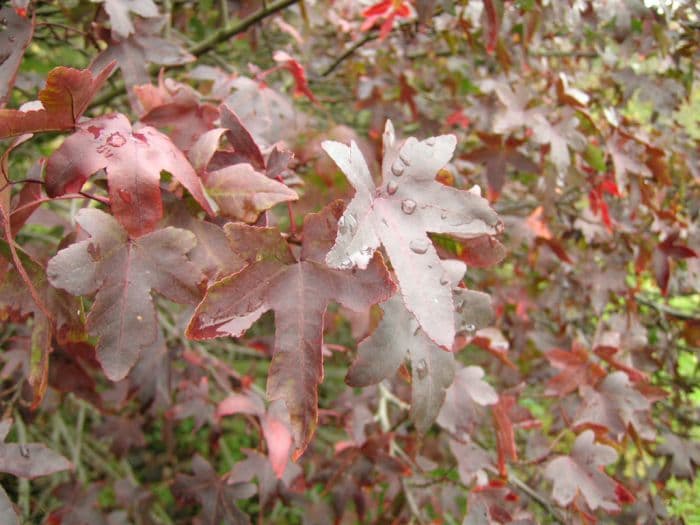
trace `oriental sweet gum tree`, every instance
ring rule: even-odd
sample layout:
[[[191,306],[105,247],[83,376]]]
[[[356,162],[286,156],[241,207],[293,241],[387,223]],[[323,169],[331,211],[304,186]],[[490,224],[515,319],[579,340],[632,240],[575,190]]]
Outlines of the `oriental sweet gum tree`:
[[[694,523],[700,516],[697,468],[700,463],[700,87],[700,4],[692,0],[206,0],[11,0],[0,6],[0,410],[0,524],[103,525],[296,523],[379,524]]]

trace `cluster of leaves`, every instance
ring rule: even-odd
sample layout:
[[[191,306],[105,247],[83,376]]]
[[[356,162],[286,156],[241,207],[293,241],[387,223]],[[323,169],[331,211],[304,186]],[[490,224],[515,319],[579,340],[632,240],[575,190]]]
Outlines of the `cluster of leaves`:
[[[31,2],[15,0],[0,9],[0,226],[0,361],[1,438],[1,459],[0,522],[52,524],[297,523],[593,523],[602,517],[638,524],[683,519],[673,501],[682,498],[700,463],[700,386],[696,381],[700,343],[700,164],[697,110],[700,9],[691,1],[649,5],[637,0],[448,0],[184,2],[129,0]]]

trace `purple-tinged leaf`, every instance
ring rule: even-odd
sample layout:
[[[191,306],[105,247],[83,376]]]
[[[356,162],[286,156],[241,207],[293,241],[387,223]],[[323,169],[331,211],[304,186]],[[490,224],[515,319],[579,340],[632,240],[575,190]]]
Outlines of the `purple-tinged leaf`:
[[[191,304],[196,303],[201,295],[198,288],[202,276],[186,256],[196,243],[194,235],[187,231],[170,227],[147,234],[137,239],[129,239],[127,233],[114,218],[96,209],[81,209],[76,216],[76,221],[91,237],[65,248],[49,261],[47,273],[52,284],[75,295],[97,294],[87,319],[87,330],[98,338],[97,355],[107,377],[115,381],[123,378],[135,364],[141,352],[156,340],[157,332],[156,314],[150,290],[156,290],[175,302]]]
[[[340,221],[336,243],[325,260],[333,268],[364,268],[380,244],[384,246],[397,276],[404,302],[429,338],[441,346],[451,347],[455,335],[452,293],[439,258],[427,232],[441,233],[465,239],[498,233],[502,224],[485,199],[477,195],[440,184],[434,180],[436,172],[450,160],[456,144],[456,138],[451,135],[432,137],[420,142],[413,138],[396,144],[392,123],[388,120],[384,136],[383,181],[380,188],[376,188],[360,150],[353,141],[349,147],[336,142],[325,141],[323,147],[355,187],[356,193]]]
[[[619,511],[617,492],[618,483],[604,473],[601,468],[615,461],[618,455],[612,447],[594,443],[594,431],[586,430],[576,438],[571,454],[566,456],[559,456],[549,462],[544,472],[545,476],[553,481],[552,497],[559,505],[566,506],[573,502],[577,494],[581,494],[589,508],[593,510],[600,508],[609,512]]]
[[[3,30],[0,34],[0,109],[7,103],[21,62],[25,51],[32,39],[34,28],[34,19],[20,16],[11,6],[7,5],[0,9],[0,18],[3,22]]]
[[[240,336],[267,310],[275,310],[276,336],[274,354],[268,375],[267,393],[270,399],[283,399],[289,410],[296,446],[295,457],[299,457],[307,446],[315,429],[317,417],[318,386],[323,377],[322,360],[323,319],[329,301],[336,301],[354,310],[361,310],[388,298],[395,288],[380,256],[376,255],[365,271],[342,271],[328,268],[323,261],[336,233],[337,222],[342,213],[342,203],[336,200],[319,213],[306,215],[304,226],[304,238],[300,260],[296,260],[277,229],[228,223],[225,229],[233,250],[248,262],[247,267],[218,281],[208,289],[206,296],[197,308],[187,330],[187,335],[197,340],[227,335]]]
[[[101,169],[106,169],[110,193],[111,211],[133,238],[152,232],[162,215],[162,206],[160,184],[160,171],[167,171],[188,190],[207,213],[214,214],[206,198],[201,181],[184,155],[170,140],[167,136],[148,126],[133,129],[127,118],[121,114],[114,114],[82,122],[72,136],[68,137],[49,159],[46,169],[46,189],[50,197],[78,191],[90,175]]]

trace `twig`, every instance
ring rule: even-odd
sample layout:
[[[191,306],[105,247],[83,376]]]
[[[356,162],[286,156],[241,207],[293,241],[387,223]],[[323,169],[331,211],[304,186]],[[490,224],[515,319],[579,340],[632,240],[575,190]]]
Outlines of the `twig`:
[[[203,55],[211,50],[217,45],[236,35],[244,32],[254,25],[267,17],[292,5],[300,1],[298,0],[279,0],[276,2],[272,3],[261,9],[244,19],[226,26],[220,29],[207,38],[191,46],[188,50],[189,53],[197,57]],[[111,90],[92,100],[88,107],[91,108],[105,104],[114,98],[126,94],[126,88],[123,82],[117,82]],[[167,65],[162,68],[166,70],[178,67],[174,65],[168,66]]]
[[[227,40],[231,37],[246,31],[249,28],[265,18],[281,10],[298,2],[300,0],[280,0],[270,4],[254,13],[248,17],[236,23],[230,24],[215,32],[209,37],[193,46],[189,51],[193,55],[198,56],[211,50],[218,44]]]
[[[564,525],[566,522],[552,506],[548,500],[523,481],[516,476],[512,472],[508,474],[508,481],[513,485],[523,492],[550,514],[556,522]]]
[[[378,38],[378,33],[374,32],[370,32],[350,47],[338,57],[327,67],[320,73],[320,77],[325,77],[331,73],[345,60],[355,53],[360,47],[369,42]]]
[[[588,58],[592,59],[600,56],[599,53],[591,51],[578,51],[574,50],[570,51],[558,51],[536,50],[528,53],[528,55],[535,57],[556,58]]]
[[[650,307],[664,314],[667,314],[680,319],[695,321],[700,321],[700,316],[681,311],[665,305],[655,302],[649,298],[637,293],[634,298],[637,302]]]

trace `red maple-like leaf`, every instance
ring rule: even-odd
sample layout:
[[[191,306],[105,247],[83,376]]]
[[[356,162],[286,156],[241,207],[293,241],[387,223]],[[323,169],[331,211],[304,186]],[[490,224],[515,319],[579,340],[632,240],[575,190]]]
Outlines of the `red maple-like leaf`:
[[[445,186],[435,181],[435,173],[450,160],[457,140],[452,134],[419,141],[412,137],[402,142],[396,142],[393,125],[388,120],[384,134],[383,181],[380,187],[376,187],[362,154],[354,141],[350,146],[330,141],[323,142],[323,147],[344,173],[357,191],[340,221],[336,242],[325,260],[333,268],[364,268],[380,244],[384,246],[395,271],[406,307],[416,318],[423,331],[440,346],[451,348],[455,333],[455,314],[450,281],[427,232],[440,233],[466,239],[488,236],[502,231],[502,224],[485,199],[474,193]]]
[[[146,84],[134,86],[133,90],[143,109],[140,121],[151,126],[167,131],[169,136],[175,145],[186,153],[201,135],[207,131],[214,128],[214,123],[219,117],[219,112],[216,106],[210,103],[202,102],[202,96],[189,86],[164,77],[162,69],[158,81],[158,85]]]
[[[224,103],[221,107],[221,124],[226,127],[212,129],[201,136],[192,147],[188,154],[197,172],[203,180],[208,193],[217,204],[221,215],[251,223],[255,222],[261,213],[277,204],[299,199],[297,193],[282,182],[271,178],[260,170],[265,170],[265,161],[261,151],[250,133],[241,122],[235,112]],[[220,139],[224,133],[234,150],[218,150]]]
[[[567,506],[573,502],[577,494],[581,494],[589,508],[593,510],[601,508],[607,511],[616,511],[620,510],[619,503],[629,501],[631,495],[614,480],[605,474],[601,468],[617,460],[617,452],[611,447],[594,443],[594,431],[586,430],[577,437],[570,455],[557,457],[548,464],[544,472],[545,476],[553,481],[552,496],[557,503],[563,506]]]
[[[220,477],[207,460],[197,454],[192,460],[192,475],[178,474],[172,489],[179,496],[196,500],[202,505],[201,514],[204,525],[246,525],[250,523],[249,517],[236,506],[236,501],[249,498],[256,493],[255,485],[245,482],[228,483],[226,478]]]
[[[88,106],[95,94],[102,86],[114,69],[115,64],[107,61],[104,66],[96,76],[89,70],[81,70],[65,67],[58,67],[51,70],[47,76],[46,85],[39,93],[39,100],[35,103],[30,103],[30,109],[22,110],[0,109],[0,138],[6,138],[28,133],[51,131],[61,131],[72,129]]]
[[[646,397],[631,384],[628,375],[624,372],[618,371],[610,374],[595,388],[583,386],[582,391],[584,402],[583,409],[574,423],[578,427],[590,427],[606,430],[619,442],[627,432],[629,427],[633,428],[639,437],[648,440],[655,440],[656,432],[649,419],[651,403]]]
[[[141,352],[155,342],[157,335],[157,321],[151,291],[155,289],[173,301],[192,304],[197,302],[201,296],[198,285],[203,278],[185,255],[196,243],[193,233],[171,227],[149,233],[137,239],[129,238],[128,234],[114,218],[99,210],[86,208],[77,212],[76,221],[91,237],[69,246],[58,252],[48,263],[47,274],[52,285],[76,295],[86,295],[98,292],[87,318],[87,328],[89,333],[98,337],[97,356],[108,378],[116,381],[123,378],[135,364]]]
[[[276,51],[273,56],[273,59],[283,68],[289,71],[293,76],[295,83],[295,95],[303,95],[316,104],[318,101],[310,89],[304,67],[295,59],[287,53],[283,51]]]
[[[217,418],[240,413],[256,416],[259,420],[263,435],[267,444],[269,462],[278,479],[282,479],[289,461],[292,444],[292,436],[289,424],[289,418],[280,402],[275,402],[266,409],[262,399],[251,392],[230,395],[218,404],[216,411]]]
[[[455,367],[453,355],[437,345],[424,333],[399,296],[395,296],[381,306],[384,315],[376,330],[358,346],[358,355],[347,375],[346,382],[352,386],[366,386],[377,383],[393,375],[407,357],[412,363],[412,380],[411,417],[418,431],[422,433],[426,432],[435,420],[445,399],[445,391],[453,382]],[[444,266],[450,275],[455,301],[459,306],[455,329],[473,331],[488,325],[492,318],[490,297],[486,294],[455,287],[465,272],[465,266],[458,261],[443,261]]]
[[[166,23],[166,17],[160,17],[139,18],[132,21],[133,31],[125,39],[115,33],[109,40],[107,48],[98,55],[91,64],[91,68],[98,69],[109,63],[116,61],[124,79],[132,108],[138,113],[142,113],[138,100],[133,91],[134,86],[150,83],[150,76],[147,65],[151,63],[169,66],[185,64],[194,61],[195,57],[182,47],[173,41],[159,36]]]
[[[65,140],[49,159],[46,170],[46,191],[51,196],[63,195],[68,192],[77,192],[88,178],[100,169],[106,169],[110,195],[110,205],[112,213],[133,238],[152,232],[162,216],[160,177],[161,171],[167,171],[187,189],[208,214],[215,215],[204,194],[202,183],[185,156],[164,134],[149,126],[133,128],[127,118],[121,114],[113,114],[81,122],[77,127],[77,131]]]
[[[562,370],[559,374],[549,380],[544,394],[555,396],[563,396],[572,392],[583,386],[595,386],[607,373],[597,364],[590,360],[590,353],[581,344],[574,342],[571,351],[555,349],[549,351],[545,354],[551,365],[556,368]]]
[[[195,340],[227,335],[239,336],[267,310],[275,310],[276,336],[274,354],[269,373],[267,389],[270,399],[283,399],[288,406],[296,444],[295,457],[299,457],[308,445],[316,425],[317,414],[318,386],[322,379],[322,331],[325,312],[329,301],[337,301],[351,309],[360,310],[387,299],[395,289],[381,257],[377,254],[362,272],[331,269],[325,265],[324,260],[336,234],[338,219],[342,214],[342,202],[336,201],[317,214],[310,214],[305,217],[303,242],[300,259],[295,258],[277,229],[256,227],[240,224],[228,224],[225,229],[233,249],[248,262],[248,266],[239,272],[221,279],[208,289],[206,296],[195,312],[187,330],[187,335]]]
[[[499,400],[498,395],[491,385],[483,380],[484,372],[483,368],[476,366],[469,366],[461,369],[456,372],[454,381],[447,391],[444,402],[437,419],[437,424],[455,434],[465,433],[471,434],[484,419],[484,407],[496,404]]]
[[[413,16],[413,8],[409,2],[405,0],[382,0],[365,9],[361,15],[366,18],[360,29],[362,31],[367,31],[373,27],[379,20],[384,19],[380,28],[380,40],[384,40],[388,36],[392,29],[396,19],[405,19]]]

